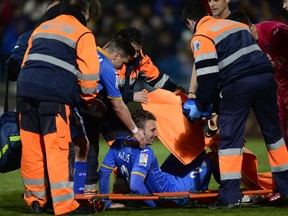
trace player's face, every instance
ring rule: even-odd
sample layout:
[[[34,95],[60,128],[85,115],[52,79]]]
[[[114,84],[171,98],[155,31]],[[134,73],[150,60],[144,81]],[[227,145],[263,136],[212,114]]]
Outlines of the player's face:
[[[288,12],[288,0],[284,0],[283,3],[283,9],[287,10],[285,11]]]
[[[112,62],[113,65],[115,69],[119,69],[122,68],[123,64],[127,64],[131,59],[131,57],[129,56],[124,58],[120,57],[118,58],[113,61]]]
[[[158,134],[156,126],[156,121],[152,120],[149,120],[146,124],[145,129],[143,131],[145,138],[145,143],[148,144],[152,145],[155,139],[158,135]]]
[[[229,14],[229,10],[228,3],[231,1],[229,0],[208,0],[209,5],[212,13],[214,17],[219,18],[226,18]]]

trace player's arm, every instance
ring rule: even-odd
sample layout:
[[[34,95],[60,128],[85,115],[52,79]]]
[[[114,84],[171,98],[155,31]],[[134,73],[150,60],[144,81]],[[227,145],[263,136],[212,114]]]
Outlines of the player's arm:
[[[100,79],[106,89],[108,98],[110,99],[113,109],[116,115],[127,128],[132,132],[134,137],[136,138],[140,145],[140,147],[145,147],[144,142],[144,135],[142,131],[138,130],[132,118],[128,108],[122,99],[121,94],[117,86],[116,77],[116,73],[114,69],[110,69],[105,71],[100,74]]]
[[[148,148],[146,148],[141,151],[140,151],[138,156],[135,156],[135,159],[131,173],[130,180],[130,188],[133,193],[138,194],[150,194],[151,192],[147,187],[145,183],[146,177],[150,170],[151,170],[151,166],[154,161],[155,156],[152,150]],[[145,200],[144,203],[152,207],[156,206],[155,202],[152,200]],[[150,182],[152,184],[156,182]]]
[[[105,156],[103,161],[98,171],[99,179],[99,192],[104,194],[109,193],[110,179],[110,175],[116,166],[116,162],[113,153],[113,148],[110,148]]]
[[[110,175],[112,171],[111,167],[107,167],[106,165],[101,164],[101,165],[98,171],[99,181],[98,180],[99,188],[99,193],[102,194],[108,194],[110,190],[109,188],[110,184]],[[106,204],[106,206],[108,209],[111,205],[111,201],[109,200],[105,200]]]
[[[137,128],[132,118],[129,110],[125,103],[124,103],[122,99],[112,99],[111,101],[114,111],[117,116],[121,121],[132,133],[139,143],[140,147],[143,148],[145,147],[144,139],[144,135],[142,131]]]
[[[131,173],[130,182],[130,187],[131,191],[135,194],[150,194],[150,193],[146,187],[145,183],[144,185],[145,177],[147,177],[140,173],[133,172]],[[146,201],[142,201],[149,206],[154,207],[156,207],[156,205],[154,201],[152,200],[144,200]]]
[[[288,43],[287,39],[288,35],[288,27],[287,25],[283,25],[281,26],[280,26],[274,30],[272,35],[270,36],[271,38],[272,36],[271,45],[277,54],[278,54],[279,58],[278,60],[281,61],[285,61],[286,59],[286,62],[282,62],[280,63],[287,64],[288,56],[287,50],[288,48]],[[280,58],[282,57],[283,59]]]
[[[110,177],[110,175],[113,169],[112,168],[102,164],[101,165],[98,172],[99,178],[99,192],[104,194],[109,193]]]
[[[98,175],[99,179],[98,183],[99,185],[99,193],[102,194],[108,194],[110,191],[110,175],[116,166],[116,162],[113,153],[113,148],[110,148],[105,156],[103,161],[98,171]],[[106,207],[110,207],[111,205],[111,201],[109,200],[105,200],[106,204]]]

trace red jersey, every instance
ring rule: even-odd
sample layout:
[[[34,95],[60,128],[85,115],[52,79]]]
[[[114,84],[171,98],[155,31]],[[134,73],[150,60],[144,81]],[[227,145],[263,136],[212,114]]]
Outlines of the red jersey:
[[[269,21],[255,24],[257,30],[258,36],[258,44],[263,51],[268,54],[271,61],[274,67],[275,71],[274,76],[278,84],[279,89],[288,90],[288,51],[287,53],[288,47],[288,25],[280,22],[272,21]]]

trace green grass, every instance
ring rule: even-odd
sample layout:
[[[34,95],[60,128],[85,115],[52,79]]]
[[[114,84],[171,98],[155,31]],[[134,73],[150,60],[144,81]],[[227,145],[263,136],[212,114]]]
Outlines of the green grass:
[[[124,209],[110,209],[102,213],[103,216],[110,216],[114,215],[121,216],[133,216],[150,215],[167,216],[172,215],[170,216],[200,215],[227,216],[231,215],[236,216],[246,215],[253,216],[259,215],[263,216],[280,215],[286,216],[288,208],[280,208],[264,206],[248,206],[236,209],[228,210],[210,210],[205,206],[196,205],[196,208],[189,202],[186,206],[179,208],[158,208],[152,209],[148,207],[128,207]],[[23,192],[23,187],[20,176],[19,169],[10,173],[0,174],[0,215],[10,216],[19,215],[30,215],[29,210],[21,196]],[[253,152],[257,154],[259,162],[259,171],[264,172],[269,171],[269,167],[267,157],[267,152],[265,148],[263,140],[248,140],[246,146]],[[157,142],[152,146],[161,165],[162,163],[169,153],[169,152],[161,143]],[[105,143],[101,143],[99,161],[101,162],[106,151],[107,151],[108,147]],[[210,185],[211,189],[217,189],[218,186],[212,178]],[[42,215],[51,215],[53,212],[49,212]]]

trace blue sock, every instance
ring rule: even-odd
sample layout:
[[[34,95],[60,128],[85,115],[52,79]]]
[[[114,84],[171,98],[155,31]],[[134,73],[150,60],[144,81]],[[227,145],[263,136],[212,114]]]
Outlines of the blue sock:
[[[83,194],[84,192],[85,187],[85,183],[87,171],[87,162],[82,162],[76,161],[74,165],[74,185],[73,189],[75,194]]]

